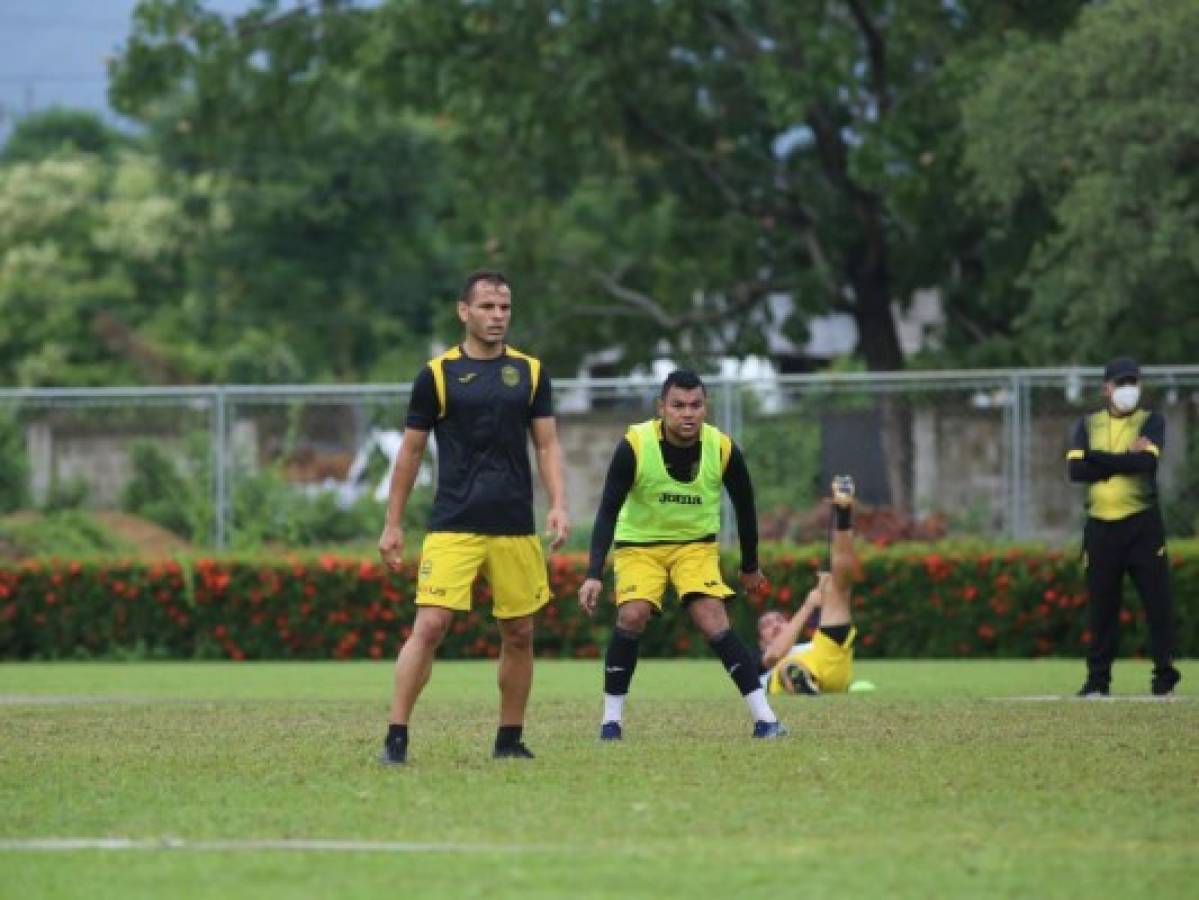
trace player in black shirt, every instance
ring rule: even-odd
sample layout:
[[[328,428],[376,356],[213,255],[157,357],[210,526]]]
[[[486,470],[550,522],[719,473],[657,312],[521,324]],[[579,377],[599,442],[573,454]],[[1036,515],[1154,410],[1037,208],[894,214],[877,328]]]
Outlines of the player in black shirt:
[[[458,302],[458,314],[466,329],[463,343],[431,361],[415,379],[402,445],[392,478],[385,526],[378,544],[386,566],[398,571],[404,547],[403,515],[431,430],[437,438],[438,478],[428,531],[422,550],[413,630],[397,658],[390,724],[380,762],[399,765],[407,760],[409,716],[430,674],[435,651],[449,629],[454,611],[470,611],[472,582],[481,572],[490,584],[501,637],[499,665],[500,719],[493,755],[498,758],[532,758],[522,739],[524,718],[533,672],[533,615],[550,600],[544,557],[535,530],[527,442],[532,436],[540,474],[550,502],[546,526],[556,550],[569,533],[562,458],[552,411],[551,384],[539,361],[504,344],[511,314],[511,291],[502,273],[482,270],[470,275]]]

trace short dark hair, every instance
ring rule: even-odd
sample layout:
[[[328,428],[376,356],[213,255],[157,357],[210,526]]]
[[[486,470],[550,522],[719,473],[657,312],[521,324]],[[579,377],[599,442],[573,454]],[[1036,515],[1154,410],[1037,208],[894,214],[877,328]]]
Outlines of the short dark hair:
[[[489,284],[495,287],[511,287],[506,277],[501,271],[492,269],[481,269],[473,272],[468,275],[458,298],[458,302],[469,303],[476,285],[480,283]]]
[[[692,370],[686,369],[678,369],[673,371],[668,375],[663,383],[660,394],[660,398],[664,399],[671,388],[675,387],[685,390],[701,389],[706,397],[706,387],[698,374]]]

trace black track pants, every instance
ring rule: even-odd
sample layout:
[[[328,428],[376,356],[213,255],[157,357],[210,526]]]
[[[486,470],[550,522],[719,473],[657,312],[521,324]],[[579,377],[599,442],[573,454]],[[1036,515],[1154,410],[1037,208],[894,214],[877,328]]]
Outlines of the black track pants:
[[[1090,596],[1090,627],[1092,638],[1087,661],[1089,682],[1104,685],[1110,684],[1111,668],[1119,646],[1119,619],[1124,574],[1129,573],[1139,594],[1146,613],[1150,634],[1150,648],[1156,673],[1170,668],[1174,650],[1174,628],[1172,603],[1168,581],[1169,564],[1166,552],[1164,528],[1160,511],[1155,507],[1119,520],[1109,522],[1088,517],[1084,533],[1087,585]]]

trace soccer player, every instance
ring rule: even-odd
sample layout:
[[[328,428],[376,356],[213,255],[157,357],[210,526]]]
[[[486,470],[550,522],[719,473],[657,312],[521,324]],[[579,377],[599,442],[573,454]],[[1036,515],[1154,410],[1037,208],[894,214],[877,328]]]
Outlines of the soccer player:
[[[662,595],[670,582],[697,628],[706,637],[746,701],[754,723],[754,738],[776,738],[787,734],[770,707],[758,680],[755,656],[731,629],[724,602],[735,594],[722,580],[716,539],[719,531],[722,486],[728,490],[736,511],[741,548],[741,583],[747,591],[757,591],[765,582],[757,560],[757,527],[751,479],[739,448],[725,435],[706,423],[706,390],[697,373],[682,369],[671,373],[661,387],[657,418],[632,426],[613,454],[594,524],[587,576],[579,591],[579,605],[592,616],[602,587],[601,578],[606,557],[615,537],[615,598],[618,618],[605,656],[604,709],[600,732],[601,740],[621,740],[624,704],[638,659],[639,639],[651,615],[662,612]]]
[[[859,566],[854,549],[852,526],[854,486],[848,475],[833,479],[832,500],[834,523],[830,555],[830,572],[820,572],[817,584],[807,595],[799,610],[789,620],[777,611],[765,613],[758,621],[759,644],[762,651],[760,674],[769,692],[815,695],[825,692],[846,692],[853,675],[853,645],[856,633],[852,623],[850,606],[852,582]],[[820,623],[810,643],[796,644],[806,623],[818,610]]]
[[[534,614],[550,600],[545,561],[535,530],[527,441],[532,436],[539,472],[550,502],[546,525],[555,549],[565,541],[569,530],[562,459],[552,408],[551,385],[538,360],[505,345],[512,307],[511,287],[501,272],[485,270],[470,274],[458,300],[457,313],[466,330],[462,344],[430,361],[415,379],[402,443],[392,478],[385,524],[378,546],[383,562],[394,572],[400,568],[404,543],[403,516],[431,430],[436,435],[438,454],[437,485],[420,561],[414,626],[396,661],[390,723],[379,762],[393,765],[407,762],[410,714],[430,675],[435,652],[456,613],[470,611],[472,583],[481,572],[491,585],[501,641],[499,662],[500,716],[493,754],[495,758],[533,758],[523,741],[525,711],[532,683]]]
[[[1079,420],[1067,456],[1070,480],[1088,485],[1084,548],[1092,640],[1087,657],[1087,676],[1078,696],[1101,697],[1109,695],[1112,666],[1119,642],[1119,616],[1125,572],[1129,574],[1139,592],[1148,620],[1153,670],[1150,688],[1155,696],[1170,696],[1182,676],[1173,665],[1174,635],[1167,548],[1156,483],[1157,464],[1165,436],[1165,421],[1161,413],[1140,408],[1140,369],[1133,359],[1119,358],[1106,364],[1103,385],[1105,407]]]

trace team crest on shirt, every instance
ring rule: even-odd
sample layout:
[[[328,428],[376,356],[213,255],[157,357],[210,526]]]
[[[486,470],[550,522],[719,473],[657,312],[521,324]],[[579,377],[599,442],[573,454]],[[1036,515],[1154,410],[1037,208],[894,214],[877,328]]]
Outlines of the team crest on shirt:
[[[520,373],[514,366],[506,365],[502,367],[500,372],[503,383],[508,387],[513,388],[519,385],[520,381]]]

